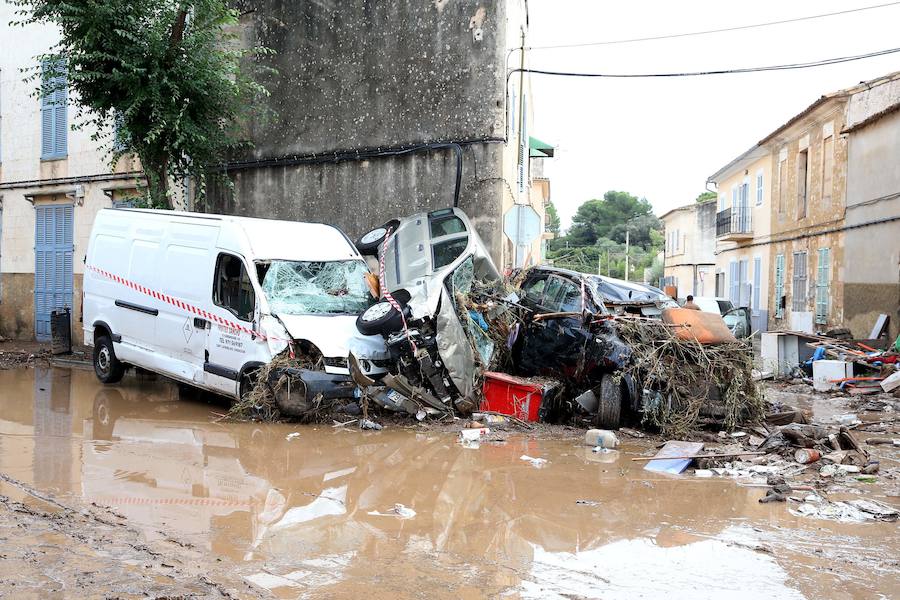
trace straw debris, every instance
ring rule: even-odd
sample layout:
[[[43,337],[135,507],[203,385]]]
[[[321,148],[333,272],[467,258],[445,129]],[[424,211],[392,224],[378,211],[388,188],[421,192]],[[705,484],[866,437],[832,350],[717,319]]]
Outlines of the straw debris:
[[[752,380],[752,354],[744,342],[735,342],[710,345],[703,345],[694,340],[686,341],[676,337],[674,327],[658,320],[646,319],[618,318],[616,322],[620,337],[632,348],[632,359],[623,373],[630,373],[650,394],[644,393],[643,422],[658,427],[666,437],[679,437],[695,429],[701,424],[701,412],[713,415],[722,421],[726,430],[731,430],[740,425],[762,421],[765,405],[762,389]]]

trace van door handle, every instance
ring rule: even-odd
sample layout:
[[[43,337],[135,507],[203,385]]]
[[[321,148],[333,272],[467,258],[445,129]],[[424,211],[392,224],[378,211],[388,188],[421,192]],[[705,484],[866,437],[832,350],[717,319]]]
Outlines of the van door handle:
[[[197,317],[194,317],[193,323],[195,328],[200,329],[207,329],[209,325],[209,321],[205,319]]]

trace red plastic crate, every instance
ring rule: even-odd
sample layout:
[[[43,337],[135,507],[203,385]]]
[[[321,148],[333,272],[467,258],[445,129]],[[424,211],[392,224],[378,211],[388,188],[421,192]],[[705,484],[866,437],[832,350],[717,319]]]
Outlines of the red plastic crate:
[[[485,372],[484,377],[483,391],[484,399],[481,405],[481,410],[497,412],[506,415],[510,415],[525,421],[538,421],[540,409],[546,389],[546,384],[538,382],[533,382],[502,373],[494,372]]]

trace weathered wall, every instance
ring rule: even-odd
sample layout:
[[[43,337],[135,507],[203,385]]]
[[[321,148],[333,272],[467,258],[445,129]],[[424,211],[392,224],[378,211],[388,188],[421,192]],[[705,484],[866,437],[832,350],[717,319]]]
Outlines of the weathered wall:
[[[283,0],[248,0],[241,2],[244,42],[271,48],[275,53],[260,60],[260,65],[273,70],[257,75],[272,95],[263,101],[265,111],[251,120],[247,129],[254,147],[233,159],[247,161],[439,142],[503,138],[505,134],[506,2],[486,3],[474,0],[375,2],[356,0],[341,2],[290,2]],[[331,222],[355,236],[391,217],[451,205],[456,168],[452,149],[332,164],[246,168],[228,173],[236,185],[233,198],[220,189],[212,190],[207,209],[249,215]],[[501,194],[501,144],[479,145],[466,149],[460,206],[477,219],[498,253]]]
[[[900,220],[880,224],[848,229],[845,238],[845,256],[848,267],[845,272],[845,325],[850,327],[856,337],[867,337],[880,313],[891,315],[891,337],[895,339],[900,331]],[[900,112],[895,112],[850,133],[848,144],[847,204],[846,222],[848,227],[900,216],[900,171],[897,167],[897,158],[900,154]]]
[[[33,340],[35,335],[34,292],[35,277],[33,273],[3,273],[0,289],[0,337],[19,340]],[[82,290],[83,274],[74,274],[73,279],[73,305],[71,315],[71,326],[72,344],[77,345],[83,344],[82,324],[79,320],[82,314]]]
[[[774,239],[790,240],[771,244],[769,271],[770,290],[768,300],[771,329],[799,329],[802,323],[815,321],[815,289],[817,270],[818,248],[830,248],[829,302],[827,323],[813,326],[818,331],[844,325],[844,284],[847,267],[844,258],[844,232],[819,235],[823,231],[843,228],[847,193],[847,139],[839,134],[844,127],[847,96],[835,96],[807,113],[767,143],[774,157],[771,204],[771,234]],[[793,252],[807,251],[807,297],[802,300],[803,310],[792,311]],[[775,277],[776,257],[779,253],[785,256],[784,288],[787,299],[783,318],[776,318]],[[798,164],[800,151],[808,152],[808,168],[806,176],[807,198],[805,216],[798,208],[799,189]],[[831,138],[830,177],[824,177],[828,163],[825,159],[825,138]]]
[[[452,152],[438,151],[401,157],[376,159],[330,164],[246,169],[233,172],[234,192],[218,194],[214,211],[246,216],[255,216],[337,224],[349,235],[354,238],[390,219],[419,211],[451,206],[453,201],[456,161]],[[502,148],[494,143],[468,147],[464,153],[460,207],[472,217],[480,234],[496,257],[500,247],[502,224],[499,201],[501,186],[496,169]]]

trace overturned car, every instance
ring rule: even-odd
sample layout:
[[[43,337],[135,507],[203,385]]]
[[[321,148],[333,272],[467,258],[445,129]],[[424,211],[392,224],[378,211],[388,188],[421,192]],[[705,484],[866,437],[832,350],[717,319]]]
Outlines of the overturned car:
[[[498,282],[501,278],[485,247],[465,213],[458,208],[448,208],[389,222],[361,237],[356,246],[361,252],[377,256],[382,299],[362,312],[356,322],[359,332],[366,336],[381,335],[385,340],[392,362],[391,372],[382,379],[390,392],[374,394],[373,400],[385,408],[422,414],[458,411],[465,413],[475,409],[479,400],[478,365],[488,362],[492,350],[485,340],[472,340],[478,334],[470,325],[459,302],[459,296],[470,293],[475,283]]]

